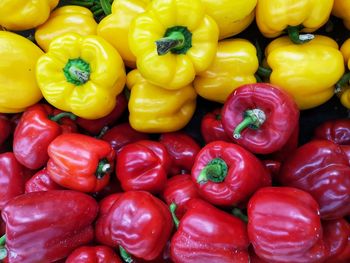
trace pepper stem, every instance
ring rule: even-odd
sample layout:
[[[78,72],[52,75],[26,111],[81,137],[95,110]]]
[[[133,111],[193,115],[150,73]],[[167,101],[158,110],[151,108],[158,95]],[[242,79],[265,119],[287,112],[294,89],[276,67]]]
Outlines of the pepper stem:
[[[170,210],[173,220],[174,223],[176,228],[178,229],[179,225],[179,219],[177,217],[175,213],[175,211],[177,207],[178,206],[174,203],[171,203],[169,207],[170,209]]]
[[[212,182],[218,183],[223,182],[226,176],[227,176],[228,168],[226,163],[223,159],[219,158],[214,158],[203,168],[198,177],[197,180],[198,183],[204,183],[208,181],[208,180]]]
[[[124,262],[129,263],[133,263],[134,261],[127,251],[121,246],[119,246],[119,248],[120,254]]]
[[[259,66],[257,72],[258,75],[266,78],[270,78],[271,73],[272,75],[272,70],[268,68],[262,67],[264,66]]]
[[[111,4],[109,0],[100,0],[100,4],[102,8],[102,9],[106,16],[110,14],[111,14]]]
[[[350,83],[350,72],[349,72],[345,74],[344,74],[338,82],[336,83],[335,88],[335,93],[341,93],[343,89],[346,85]]]
[[[97,139],[101,139],[106,133],[109,129],[109,127],[108,126],[104,126],[101,130],[100,132],[96,137]]]
[[[6,235],[2,235],[4,236],[1,236],[0,241],[0,260],[2,260],[6,258],[7,256],[7,249],[5,247],[6,239]]]
[[[61,119],[67,117],[71,119],[72,120],[76,120],[77,116],[72,113],[68,112],[63,112],[56,115],[52,116],[49,117],[50,120],[58,123]]]
[[[288,26],[287,28],[287,32],[289,36],[289,37],[294,44],[303,44],[308,42],[312,40],[315,36],[312,34],[300,34],[300,32],[299,32],[301,28],[300,26]]]
[[[102,159],[98,164],[98,166],[95,174],[97,178],[98,179],[102,179],[106,174],[110,172],[111,168],[111,166],[107,159]]]
[[[90,65],[86,62],[80,58],[76,58],[78,59],[69,59],[67,63],[63,69],[63,71],[67,81],[77,86],[85,84],[89,79],[90,77]]]
[[[162,38],[156,41],[157,51],[158,55],[164,55],[173,49],[179,49],[183,47],[184,45],[185,40],[184,35],[180,32],[173,31],[169,36],[165,37]]]
[[[258,109],[254,109],[252,110],[248,110],[244,112],[244,118],[242,122],[238,124],[233,133],[234,140],[235,139],[240,139],[241,137],[241,133],[244,129],[248,127],[252,129],[259,129],[262,124],[266,121],[266,116],[264,112],[262,110]]]
[[[239,218],[245,222],[247,223],[248,221],[248,217],[238,208],[233,208],[232,213],[235,216]]]

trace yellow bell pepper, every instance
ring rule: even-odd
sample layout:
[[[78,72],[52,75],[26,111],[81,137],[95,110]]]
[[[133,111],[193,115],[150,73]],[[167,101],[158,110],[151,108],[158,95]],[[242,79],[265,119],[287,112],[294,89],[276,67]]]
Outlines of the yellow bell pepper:
[[[295,44],[287,37],[281,37],[271,42],[267,47],[265,51],[265,55],[268,65],[271,69],[270,82],[279,86],[293,96],[297,104],[301,110],[308,109],[321,105],[330,99],[334,93],[334,86],[343,74],[344,70],[343,56],[339,50],[336,42],[331,38],[323,36],[315,36],[315,38],[309,42],[302,45]]]
[[[6,31],[0,31],[0,111],[2,113],[11,113],[22,112],[28,107],[38,102],[42,98],[42,94],[37,84],[35,76],[35,68],[37,61],[42,54],[43,56],[43,51],[29,40],[17,34]]]
[[[129,37],[129,44],[131,50],[137,58],[137,67],[144,78],[156,85],[169,89],[178,89],[190,84],[193,81],[196,74],[205,70],[209,67],[216,54],[217,44],[219,32],[217,24],[210,16],[206,15],[204,6],[200,0],[186,1],[188,0],[154,0],[150,4],[145,12],[137,16],[132,22],[130,26]]]
[[[39,86],[46,100],[55,107],[64,111],[71,112],[80,117],[88,119],[95,119],[103,117],[110,113],[115,106],[116,101],[116,97],[123,89],[126,78],[123,61],[118,53],[109,43],[99,36],[84,36],[74,33],[69,33],[57,37],[51,42],[48,52],[38,59],[37,66],[37,70],[36,75]]]
[[[332,13],[333,15],[342,19],[346,28],[350,30],[350,1],[348,0],[334,0],[334,4],[333,6]]]
[[[304,40],[300,39],[298,35],[297,30],[301,27],[303,32],[313,32],[319,28],[327,22],[331,13],[334,0],[259,0],[256,9],[256,21],[259,29],[265,37],[273,38],[279,36],[285,30],[289,30],[290,35],[294,37],[294,42],[304,42]],[[309,40],[308,37],[305,41]]]
[[[67,5],[59,8],[52,12],[48,20],[43,24],[36,29],[35,34],[35,39],[38,45],[45,51],[47,51],[50,43],[54,37],[67,33],[72,32],[77,33],[81,35],[92,35],[96,34],[97,23],[95,21],[92,12],[88,9],[84,7],[76,6],[71,6]]]
[[[49,16],[51,11],[58,5],[59,0],[1,0],[0,3],[0,25],[7,29],[16,31],[32,29],[42,24],[47,20]]]
[[[344,106],[349,109],[350,109],[350,62],[350,39],[349,37],[342,45],[340,49],[343,55],[345,64],[346,64],[348,68],[348,72],[339,80],[336,86],[336,93],[338,97],[339,97],[342,104]]]
[[[255,83],[256,80],[254,75],[258,68],[259,64],[256,52],[256,48],[249,41],[241,39],[230,39],[228,40],[224,40],[219,42],[215,59],[209,68],[205,71],[197,75],[193,84],[196,91],[203,98],[221,103],[223,103],[233,90],[244,84]]]
[[[174,90],[168,90],[154,85],[150,83],[142,77],[138,70],[133,70],[127,74],[127,87],[131,89],[129,103],[128,102],[129,116],[129,123],[134,129],[141,132],[154,133],[170,132],[182,129],[191,119],[195,111],[196,105],[196,93],[191,85],[188,85],[180,89]]]
[[[115,47],[123,59],[125,63],[128,67],[135,68],[136,66],[136,58],[130,50],[128,41],[129,29],[131,21],[139,14],[144,12],[146,7],[152,0],[115,0],[112,5],[111,14],[102,19],[99,24],[97,28],[97,34],[102,37]]]

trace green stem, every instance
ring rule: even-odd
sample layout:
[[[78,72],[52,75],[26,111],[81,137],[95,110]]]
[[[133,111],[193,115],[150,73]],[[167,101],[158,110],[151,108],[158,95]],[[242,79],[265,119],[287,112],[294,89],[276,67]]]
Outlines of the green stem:
[[[271,73],[272,75],[272,70],[268,68],[262,67],[264,66],[259,66],[257,72],[258,75],[266,78],[270,78]]]
[[[7,256],[7,249],[5,247],[6,239],[6,235],[2,235],[4,236],[1,236],[0,241],[0,260],[2,260],[6,258]]]
[[[162,38],[156,41],[157,51],[158,55],[164,55],[174,49],[180,49],[184,46],[185,40],[185,39],[184,35],[180,32],[174,31],[169,36],[165,37]]]
[[[259,75],[257,74],[254,75],[257,83],[262,83],[263,81]]]
[[[133,263],[134,261],[125,249],[121,246],[119,246],[119,248],[120,254],[124,262],[129,263]]]
[[[108,126],[104,126],[101,130],[100,132],[96,137],[97,139],[101,139],[106,133],[109,129],[109,127]]]
[[[336,83],[335,88],[335,93],[341,93],[344,87],[350,83],[350,72],[349,72],[345,74],[344,74],[338,82]]]
[[[287,28],[287,32],[289,36],[289,37],[294,44],[303,44],[308,42],[314,39],[314,35],[310,34],[302,34],[301,36],[299,32],[301,28],[300,26],[288,26]]]
[[[52,116],[51,116],[48,118],[52,121],[59,123],[59,121],[63,118],[67,117],[71,119],[72,120],[76,120],[77,116],[72,113],[68,112],[63,112],[56,115]]]
[[[105,15],[107,16],[107,15],[111,14],[111,4],[109,0],[100,0],[100,4],[103,10]]]
[[[238,124],[233,133],[233,137],[236,139],[240,139],[241,137],[241,132],[248,127],[252,129],[257,129],[264,123],[266,119],[266,115],[265,114],[262,110],[258,109],[254,109],[252,110],[248,110],[244,112],[244,118],[242,122]]]
[[[263,52],[259,43],[257,39],[255,41],[255,47],[257,52],[257,56],[259,65],[262,65],[263,59]]]
[[[223,159],[219,158],[214,158],[203,168],[198,177],[197,180],[198,183],[204,183],[208,181],[214,182],[217,183],[223,182],[226,176],[227,176],[228,168],[226,163]]]
[[[95,173],[95,176],[98,178],[96,179],[101,179],[108,173],[110,173],[111,167],[111,166],[107,159],[103,159],[99,161],[97,169]]]
[[[0,247],[4,246],[6,242],[6,236],[4,233],[4,235],[0,237]]]
[[[77,86],[85,84],[90,78],[90,73],[91,73],[89,64],[80,58],[76,58],[78,59],[69,59],[67,63],[63,69],[63,71],[67,81]]]
[[[169,207],[170,209],[170,210],[173,220],[174,223],[176,228],[178,229],[179,225],[179,219],[177,217],[175,213],[175,211],[177,207],[178,206],[174,203],[171,203]]]
[[[248,218],[247,215],[246,215],[238,208],[233,208],[232,213],[235,216],[241,219],[245,222],[247,223],[248,222]]]

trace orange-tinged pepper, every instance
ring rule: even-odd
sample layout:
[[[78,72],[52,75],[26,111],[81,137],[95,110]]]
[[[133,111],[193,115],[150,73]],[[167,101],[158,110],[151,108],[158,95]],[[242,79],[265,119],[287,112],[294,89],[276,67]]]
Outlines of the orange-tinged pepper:
[[[342,104],[344,106],[349,109],[350,109],[350,62],[350,39],[349,37],[342,45],[340,49],[343,55],[345,64],[347,66],[348,70],[346,74],[340,79],[336,86],[336,93],[338,97],[339,97]]]
[[[346,28],[350,30],[350,1],[348,0],[334,0],[334,6],[333,4],[332,14],[342,19]]]

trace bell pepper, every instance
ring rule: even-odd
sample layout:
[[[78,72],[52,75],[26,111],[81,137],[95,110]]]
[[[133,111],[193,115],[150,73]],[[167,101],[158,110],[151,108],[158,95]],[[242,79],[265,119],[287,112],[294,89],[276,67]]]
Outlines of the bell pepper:
[[[98,204],[93,198],[85,194],[74,191],[64,190],[52,190],[54,191],[28,193],[17,197],[13,199],[6,205],[1,214],[3,219],[6,224],[6,240],[7,260],[12,263],[35,262],[53,262],[66,257],[77,247],[87,244],[93,240],[94,234],[92,225],[98,213]],[[5,236],[2,236],[1,241],[5,241]],[[0,252],[4,252],[3,246]]]
[[[2,144],[7,140],[11,133],[12,128],[11,126],[11,122],[7,117],[5,114],[0,114],[0,145],[4,145]]]
[[[350,167],[348,157],[342,150],[340,146],[330,141],[324,140],[315,140],[307,143],[300,147],[293,153],[289,157],[282,165],[278,179],[284,185],[301,189],[311,194],[319,204],[321,216],[322,219],[336,219],[344,216],[350,213]]]
[[[35,192],[40,191],[61,190],[65,189],[64,188],[54,182],[48,174],[47,169],[43,168],[44,169],[40,170],[31,177],[25,184],[25,193]]]
[[[204,71],[197,74],[195,79],[193,85],[197,93],[202,97],[209,100],[224,103],[227,98],[232,92],[234,90],[243,84],[256,83],[256,79],[254,75],[258,68],[259,63],[258,61],[256,48],[249,41],[242,39],[228,39],[230,40],[219,41],[216,55],[212,63],[207,70]],[[234,3],[237,1],[232,1],[230,2]]]
[[[299,118],[299,110],[292,97],[280,88],[266,83],[258,83],[244,85],[235,90],[227,99],[222,109],[222,121],[223,127],[226,133],[231,136],[234,142],[242,146],[253,153],[266,154],[272,153],[282,148],[287,142],[291,136],[294,129],[297,126]]]
[[[35,0],[29,0],[24,2],[20,0],[2,0],[0,3],[0,25],[8,30],[20,31],[34,28],[43,23],[49,18],[50,13],[58,4],[60,0],[43,0],[39,1]]]
[[[113,249],[107,246],[97,245],[99,246],[83,246],[76,249],[69,255],[65,262],[66,263],[118,263],[122,263],[122,262]]]
[[[0,211],[5,207],[6,203],[15,197],[20,195],[24,193],[24,180],[23,169],[20,163],[16,160],[15,155],[11,152],[8,152],[0,154]]]
[[[281,163],[281,162],[276,160],[272,160],[266,159],[268,160],[263,160],[261,161],[265,167],[270,173],[270,175],[273,181],[275,181],[278,177],[280,171]]]
[[[42,104],[36,104],[36,105],[29,107],[23,114],[15,130],[13,142],[13,151],[17,159],[21,164],[30,169],[38,169],[46,165],[49,158],[47,151],[49,144],[59,135],[63,133],[59,123],[62,118],[68,116],[73,119],[76,117],[70,113],[61,113],[57,115],[53,115],[54,109],[48,105]]]
[[[134,70],[127,74],[127,86],[131,91],[128,105],[129,113],[129,122],[132,127],[139,132],[156,133],[169,132],[178,131],[188,124],[194,114],[196,106],[196,93],[193,87],[189,85],[177,90],[169,90],[156,86],[145,80],[137,70]]]
[[[259,0],[256,7],[256,20],[259,30],[265,37],[274,38],[286,31],[296,43],[303,43],[304,39],[299,37],[299,29],[303,32],[314,32],[326,23],[330,16],[332,9],[334,0],[324,0],[320,1],[306,0]],[[310,40],[308,39],[304,41]]]
[[[329,100],[334,94],[334,86],[344,73],[344,67],[343,58],[336,42],[332,39],[328,37],[318,35],[311,41],[302,45],[293,44],[288,37],[282,37],[274,40],[266,47],[265,54],[268,66],[272,69],[264,72],[262,68],[259,68],[261,73],[269,77],[270,83],[279,86],[292,95],[301,110],[313,108],[322,104]]]
[[[100,213],[95,226],[95,230],[96,238],[99,243],[118,248],[122,251],[122,258],[127,262],[132,262],[125,260],[128,253],[139,258],[147,260],[152,260],[158,257],[161,253],[165,246],[167,241],[170,237],[173,225],[170,212],[166,205],[160,200],[147,192],[141,191],[129,191],[121,194],[116,194],[114,203],[111,199],[104,203],[106,207],[100,206]]]
[[[315,128],[314,133],[314,139],[324,140],[328,140],[340,145],[350,145],[350,120],[348,119],[334,119],[336,120],[331,120],[324,122]]]
[[[191,173],[193,182],[195,182],[200,195],[214,205],[227,206],[231,206],[247,200],[255,191],[261,187],[271,185],[271,179],[268,172],[260,161],[254,155],[243,148],[235,144],[221,141],[214,141],[204,146],[197,155]]]
[[[345,0],[334,0],[333,8],[332,11],[332,15],[333,15],[342,19],[346,28],[350,30],[350,5],[349,1]]]
[[[58,36],[62,35],[66,33],[74,32],[84,36],[89,35],[95,35],[96,33],[97,24],[94,19],[92,12],[88,9],[84,7],[67,5],[56,9],[51,13],[47,21],[43,24],[36,28],[35,33],[35,39],[38,45],[46,52],[48,51],[49,45],[54,38]]]
[[[317,203],[311,195],[301,190],[290,187],[266,187],[259,190],[253,195],[249,201],[247,210],[248,216],[248,235],[256,253],[259,257],[268,262],[298,262],[302,263],[321,262],[325,259],[326,254],[326,249],[322,241],[322,227],[319,212],[319,208]]]
[[[221,140],[221,141],[232,142],[231,136],[228,136],[225,131],[222,124],[221,115],[221,108],[217,108],[205,114],[201,120],[201,123],[200,132],[203,138],[205,143],[207,144],[211,142]]]
[[[39,58],[36,69],[36,76],[38,84],[46,100],[55,107],[64,111],[71,112],[80,117],[88,119],[96,119],[101,118],[107,115],[113,110],[116,105],[116,96],[122,92],[125,82],[125,71],[123,62],[117,51],[107,42],[103,38],[91,35],[87,36],[81,36],[75,33],[69,33],[56,37],[50,44],[48,52]]]
[[[148,140],[144,140],[127,144],[119,152],[117,156],[116,167],[116,175],[119,180],[124,191],[139,190],[148,191],[152,193],[160,193],[165,186],[171,163],[170,156],[165,146],[159,142]]]
[[[64,187],[74,190],[85,192],[96,192],[100,190],[108,184],[110,176],[114,167],[115,152],[107,142],[88,136],[81,134],[74,133],[70,134],[63,134],[55,138],[49,145],[48,150],[49,159],[47,163],[47,171],[51,179],[56,183]]]
[[[163,144],[166,148],[170,156],[171,160],[171,164],[169,172],[169,176],[184,173],[190,173],[195,160],[196,155],[197,155],[201,148],[199,144],[190,136],[184,132],[174,132],[170,133],[164,133],[160,135],[159,142]]]
[[[344,42],[341,47],[340,50],[342,52],[345,64],[346,65],[348,70],[346,72],[338,82],[337,82],[335,91],[338,97],[340,97],[340,101],[343,106],[349,109],[350,109],[350,71],[349,73],[350,67],[350,38]]]
[[[247,249],[249,244],[246,225],[241,219],[222,211],[206,202],[198,199],[192,199],[186,205],[186,212],[179,222],[175,216],[175,222],[177,229],[171,240],[171,257],[174,262],[179,263],[214,262],[220,262],[224,263],[235,262],[249,262],[249,257]],[[172,211],[177,208],[173,204],[171,207]]]
[[[193,81],[196,74],[207,69],[210,65],[215,56],[219,32],[216,22],[209,16],[205,12],[205,8],[201,0],[194,0],[190,2],[184,0],[176,0],[169,1],[155,0],[150,3],[146,11],[133,19],[129,31],[129,46],[136,58],[137,68],[145,79],[154,84],[167,89],[177,89],[182,88],[189,84]]]
[[[35,74],[35,66],[39,58],[43,53],[43,51],[29,40],[17,34],[6,31],[0,31],[0,82],[0,97],[2,98],[0,104],[0,113],[11,113],[22,112],[28,107],[38,102],[43,97],[36,81]],[[9,1],[1,1],[1,4]]]

